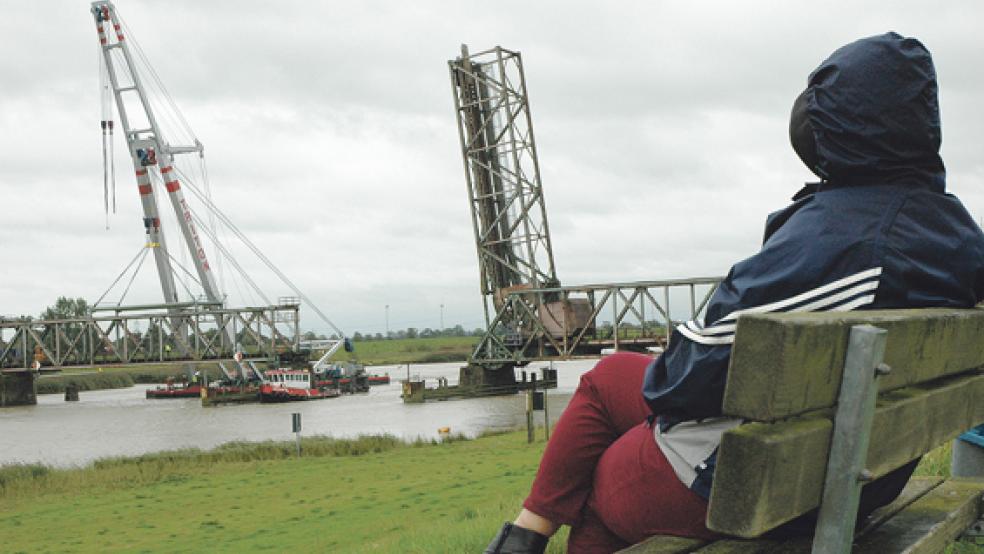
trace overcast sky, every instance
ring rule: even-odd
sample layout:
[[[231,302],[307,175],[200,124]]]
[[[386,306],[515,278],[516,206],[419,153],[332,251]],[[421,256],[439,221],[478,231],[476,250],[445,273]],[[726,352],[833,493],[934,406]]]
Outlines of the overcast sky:
[[[346,332],[384,332],[386,304],[390,306],[390,328],[438,327],[443,302],[445,325],[483,326],[476,257],[446,62],[466,43],[475,51],[498,45],[522,52],[558,275],[563,285],[723,275],[732,263],[756,252],[766,214],[781,207],[810,175],[787,144],[788,110],[812,69],[839,45],[890,29],[922,40],[934,55],[939,78],[948,184],[977,219],[984,217],[984,120],[979,101],[984,85],[983,3],[973,2],[484,2],[117,1],[119,12],[206,149],[213,199],[268,256]],[[139,199],[122,139],[116,143],[118,209],[106,231],[103,207],[97,38],[87,1],[0,1],[0,248],[0,315],[38,314],[61,294],[95,301],[141,248],[143,237]],[[157,275],[148,260],[125,303],[159,302]],[[292,293],[239,248],[237,258],[272,299]],[[224,263],[223,283],[236,303],[256,303]],[[322,331],[326,327],[302,309],[303,327]],[[178,232],[165,228],[173,254],[180,260]]]

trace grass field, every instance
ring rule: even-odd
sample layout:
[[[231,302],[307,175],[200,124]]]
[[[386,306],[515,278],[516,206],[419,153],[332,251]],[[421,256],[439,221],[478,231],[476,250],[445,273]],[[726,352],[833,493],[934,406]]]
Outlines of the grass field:
[[[109,366],[94,368],[72,369],[63,374],[46,375],[37,380],[37,394],[63,393],[67,384],[75,384],[82,391],[131,387],[136,383],[164,383],[168,377],[179,379],[185,374],[185,364],[145,364],[132,366]],[[222,374],[213,363],[196,364],[203,371],[214,377]]]
[[[390,437],[364,437],[356,440],[304,439],[305,457],[296,459],[292,443],[233,443],[211,451],[185,450],[101,461],[84,469],[56,470],[40,466],[10,466],[0,469],[0,534],[3,552],[240,552],[244,551],[299,552],[480,552],[504,520],[513,518],[532,481],[544,443],[526,444],[524,431],[468,440],[407,444]],[[916,474],[948,474],[949,449],[944,446],[926,457]],[[551,541],[550,553],[564,552],[565,530]]]
[[[355,342],[355,358],[360,362],[367,365],[380,365],[399,364],[408,362],[415,363],[423,363],[465,361],[479,340],[479,337],[435,337],[431,338],[399,339]],[[344,358],[344,355],[336,355],[336,358]]]
[[[331,447],[354,442],[308,439],[304,459],[290,458],[293,445],[234,445],[209,453],[190,451],[146,456],[141,459],[107,461],[83,470],[57,471],[31,466],[0,469],[0,529],[4,552],[126,551],[131,552],[251,551],[342,552],[481,552],[502,521],[513,516],[533,477],[543,444],[526,445],[524,433],[511,433],[474,440],[432,444],[407,445],[391,439],[368,438],[337,450]],[[552,552],[562,552],[561,539]]]

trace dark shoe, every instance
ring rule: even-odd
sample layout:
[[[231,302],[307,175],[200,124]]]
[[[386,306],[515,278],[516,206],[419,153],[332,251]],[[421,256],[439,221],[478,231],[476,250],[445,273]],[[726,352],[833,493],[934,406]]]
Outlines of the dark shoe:
[[[484,552],[484,554],[543,554],[550,538],[534,531],[506,522]]]

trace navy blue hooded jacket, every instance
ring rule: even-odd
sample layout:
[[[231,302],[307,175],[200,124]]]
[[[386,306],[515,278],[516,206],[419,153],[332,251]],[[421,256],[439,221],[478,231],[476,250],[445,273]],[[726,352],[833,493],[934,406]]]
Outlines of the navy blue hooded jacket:
[[[936,78],[930,54],[919,41],[890,33],[859,40],[837,50],[810,75],[805,96],[807,120],[813,133],[816,166],[811,168],[822,180],[811,193],[768,217],[762,251],[733,266],[710,300],[705,317],[679,326],[673,333],[667,351],[646,368],[643,396],[664,430],[678,422],[721,415],[721,405],[736,321],[741,312],[840,311],[859,309],[928,307],[969,308],[984,298],[984,234],[956,197],[945,193],[945,170],[939,155],[941,135]],[[709,474],[702,487],[709,487]]]

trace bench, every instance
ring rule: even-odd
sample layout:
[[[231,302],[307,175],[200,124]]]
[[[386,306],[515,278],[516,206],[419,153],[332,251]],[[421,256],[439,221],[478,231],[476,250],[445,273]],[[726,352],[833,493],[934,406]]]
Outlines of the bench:
[[[726,433],[720,446],[706,526],[729,537],[712,542],[661,535],[622,550],[624,554],[796,552],[939,552],[973,525],[979,527],[984,477],[968,479],[913,478],[897,501],[876,511],[854,530],[861,481],[883,476],[984,421],[984,310],[923,309],[873,311],[744,315],[738,321],[723,404],[724,414],[745,419],[747,423]],[[760,537],[777,526],[819,507],[816,537],[768,539]]]

